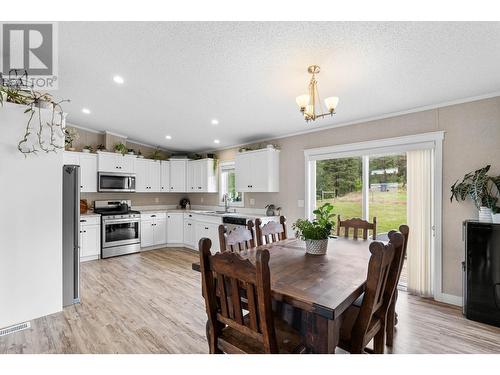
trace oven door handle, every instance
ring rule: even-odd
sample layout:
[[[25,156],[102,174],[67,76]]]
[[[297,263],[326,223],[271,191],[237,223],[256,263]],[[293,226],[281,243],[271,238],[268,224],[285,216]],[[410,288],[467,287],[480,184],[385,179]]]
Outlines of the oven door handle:
[[[103,220],[103,224],[106,225],[110,224],[129,223],[136,223],[134,222],[140,223],[140,220],[135,218],[133,219],[117,219],[107,220]]]

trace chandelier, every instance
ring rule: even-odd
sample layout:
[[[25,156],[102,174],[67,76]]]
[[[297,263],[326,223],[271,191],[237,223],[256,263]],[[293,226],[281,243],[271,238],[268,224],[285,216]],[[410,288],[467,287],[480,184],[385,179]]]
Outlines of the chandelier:
[[[306,122],[315,121],[316,119],[334,115],[339,101],[339,97],[329,97],[324,100],[327,111],[325,112],[319,96],[319,93],[317,87],[317,81],[315,75],[320,73],[320,67],[316,65],[312,65],[308,67],[308,72],[312,75],[308,89],[308,94],[301,95],[296,98],[296,101],[300,109],[300,111],[304,116]]]

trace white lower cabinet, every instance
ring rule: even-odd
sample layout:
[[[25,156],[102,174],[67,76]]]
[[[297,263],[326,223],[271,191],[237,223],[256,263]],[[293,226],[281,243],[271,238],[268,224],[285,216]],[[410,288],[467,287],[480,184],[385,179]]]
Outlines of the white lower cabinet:
[[[193,219],[185,218],[184,221],[184,244],[190,248],[194,248],[196,245],[196,240],[195,227],[196,223]]]
[[[184,213],[180,212],[168,212],[167,215],[167,244],[184,244]]]
[[[167,222],[166,213],[162,212],[155,213],[141,214],[141,248],[145,248],[153,246],[157,246],[166,244],[167,230]]]
[[[100,243],[100,228],[101,230],[100,221],[100,217],[96,216],[88,217],[82,216],[80,219],[80,261],[85,261],[89,260],[98,259],[100,255],[101,248]]]
[[[220,247],[219,244],[219,238],[218,229],[221,222],[215,222],[212,219],[211,222],[203,221],[196,221],[195,238],[195,244],[194,248],[198,251],[198,243],[201,238],[208,238],[212,241],[211,250],[212,253],[218,252]]]

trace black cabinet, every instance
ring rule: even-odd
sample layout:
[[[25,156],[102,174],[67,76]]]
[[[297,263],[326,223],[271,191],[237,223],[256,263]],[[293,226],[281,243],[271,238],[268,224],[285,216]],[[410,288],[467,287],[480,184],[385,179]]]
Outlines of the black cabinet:
[[[465,239],[465,255],[464,310],[465,316],[469,319],[494,325],[500,327],[500,224],[482,223],[475,221],[464,221]]]

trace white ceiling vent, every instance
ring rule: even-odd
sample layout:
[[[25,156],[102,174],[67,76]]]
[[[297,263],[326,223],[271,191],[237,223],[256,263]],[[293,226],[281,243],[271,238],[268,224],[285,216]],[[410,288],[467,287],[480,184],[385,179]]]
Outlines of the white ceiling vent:
[[[0,337],[4,336],[20,331],[27,329],[29,329],[31,326],[30,322],[26,322],[18,324],[12,326],[1,329],[0,330]]]

